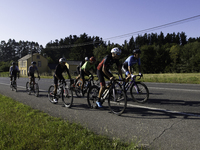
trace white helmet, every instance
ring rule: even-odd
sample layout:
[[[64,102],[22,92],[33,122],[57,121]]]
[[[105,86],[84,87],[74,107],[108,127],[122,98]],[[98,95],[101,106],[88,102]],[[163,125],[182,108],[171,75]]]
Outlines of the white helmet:
[[[59,61],[61,63],[66,62],[66,59],[64,58],[60,58]]]
[[[121,50],[117,47],[113,48],[112,47],[111,53],[115,53],[117,55],[121,55]]]
[[[85,57],[85,61],[89,61],[88,57]]]

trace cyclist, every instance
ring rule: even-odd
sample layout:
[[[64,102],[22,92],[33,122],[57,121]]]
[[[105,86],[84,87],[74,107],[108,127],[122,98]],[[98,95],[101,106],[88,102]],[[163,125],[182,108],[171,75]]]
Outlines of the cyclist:
[[[31,90],[31,81],[33,84],[33,90],[34,88],[35,82],[35,78],[34,74],[36,70],[37,72],[38,78],[40,79],[38,68],[37,69],[36,62],[34,61],[32,61],[30,66],[29,67],[28,71],[29,83],[29,90]]]
[[[61,81],[65,82],[65,80],[62,74],[62,73],[66,71],[70,79],[70,86],[71,84],[71,76],[69,72],[69,70],[65,64],[66,64],[66,59],[64,58],[60,58],[59,60],[59,64],[56,66],[55,73],[53,77],[54,77],[54,96],[53,100],[55,104],[59,102],[58,101],[56,97],[58,85],[58,79],[59,81],[63,80]]]
[[[76,77],[74,85],[75,85],[78,80],[79,78],[80,80],[80,74],[81,68],[83,65],[83,64],[89,60],[88,57],[85,57],[85,60],[80,63],[77,67],[77,70],[78,76]]]
[[[97,67],[97,75],[100,81],[100,89],[98,97],[98,101],[96,101],[96,105],[97,103],[98,107],[102,107],[102,105],[100,101],[100,99],[105,89],[105,81],[104,77],[105,77],[110,80],[113,80],[114,78],[110,71],[109,72],[109,67],[115,63],[116,63],[118,70],[118,71],[123,79],[119,59],[120,54],[121,56],[121,50],[117,47],[114,48],[112,48],[111,53],[103,58],[103,59],[99,64]]]
[[[19,80],[19,72],[20,72],[18,68],[18,67],[15,62],[12,62],[12,67],[11,65],[9,70],[10,78],[10,85],[12,85],[12,81],[14,77],[14,81],[16,84],[16,78],[17,76]]]
[[[132,72],[131,74],[131,68],[134,64],[138,63],[139,73],[140,76],[142,76],[141,71],[141,63],[140,58],[141,50],[139,49],[134,49],[133,51],[133,55],[129,56],[124,62],[122,66],[122,69],[125,74],[126,78],[126,83],[131,77]]]
[[[85,91],[83,91],[83,89],[85,81],[85,77],[84,76],[86,75],[90,77],[90,76],[94,76],[89,72],[90,69],[91,71],[92,67],[95,72],[95,64],[96,60],[93,56],[88,60],[90,61],[87,61],[83,64],[81,68],[80,75],[82,82],[83,83],[81,87],[83,96]]]

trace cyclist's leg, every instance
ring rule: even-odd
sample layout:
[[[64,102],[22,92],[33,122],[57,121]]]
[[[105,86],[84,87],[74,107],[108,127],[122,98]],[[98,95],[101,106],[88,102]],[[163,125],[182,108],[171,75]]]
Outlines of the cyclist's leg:
[[[85,89],[83,89],[85,82],[85,76],[84,78],[85,74],[84,72],[81,68],[80,76],[81,82],[82,80],[81,90],[83,95],[84,95],[84,91],[83,90]]]
[[[58,84],[58,80],[55,76],[54,74],[53,78],[54,76],[54,98],[56,96],[57,92]]]
[[[31,89],[32,76],[30,74],[29,79],[29,89]]]
[[[15,73],[14,78],[14,83],[16,84],[17,73],[16,75]]]
[[[56,98],[58,86],[58,80],[55,76],[54,74],[54,89],[53,94],[54,92],[53,99],[53,103],[57,103],[58,101],[57,96]]]
[[[12,85],[13,75],[11,75],[10,78],[10,85]]]
[[[101,97],[105,89],[105,81],[103,72],[99,70],[97,70],[97,75],[99,79],[100,83],[100,88],[98,96],[98,101],[96,102],[99,107],[102,107],[101,102]]]
[[[122,70],[125,74],[126,82],[127,82],[130,80],[127,78],[129,73],[130,73],[128,69],[128,63],[124,63],[122,66]]]
[[[36,89],[34,88],[35,86],[35,76],[33,74],[32,81],[33,85],[33,89]]]

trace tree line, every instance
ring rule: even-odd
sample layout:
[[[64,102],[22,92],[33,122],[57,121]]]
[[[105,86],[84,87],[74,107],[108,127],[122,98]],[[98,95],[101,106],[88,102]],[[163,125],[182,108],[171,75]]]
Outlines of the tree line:
[[[11,39],[6,43],[5,41],[1,41],[0,48],[0,58],[1,62],[17,61],[20,58],[28,54],[37,52],[41,54],[47,58],[50,63],[58,63],[59,58],[64,57],[68,60],[77,60],[82,61],[86,56],[89,57],[93,56],[99,61],[106,55],[110,53],[110,50],[114,47],[118,47],[122,50],[122,54],[120,59],[121,63],[129,56],[132,54],[132,50],[136,48],[140,48],[142,52],[141,55],[141,61],[143,73],[152,73],[187,72],[187,73],[200,71],[200,37],[196,38],[191,38],[187,39],[187,37],[184,32],[179,33],[169,33],[165,36],[161,31],[160,34],[155,33],[140,35],[136,37],[131,37],[129,41],[125,40],[123,44],[121,45],[103,41],[103,39],[97,36],[90,37],[85,32],[79,36],[75,35],[67,37],[63,39],[52,41],[46,44],[46,47],[44,48],[36,42],[21,41],[17,42]],[[2,70],[0,67],[0,71]]]

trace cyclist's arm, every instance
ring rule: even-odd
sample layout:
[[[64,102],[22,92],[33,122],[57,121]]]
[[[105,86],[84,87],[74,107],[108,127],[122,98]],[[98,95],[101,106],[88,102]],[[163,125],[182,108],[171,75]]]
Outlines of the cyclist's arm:
[[[66,71],[71,81],[71,76],[69,72],[69,70],[66,66]]]
[[[139,73],[141,73],[141,61],[139,57],[138,62]]]
[[[132,75],[131,70],[131,66],[128,66],[128,69],[129,73],[126,79],[127,80],[131,78],[131,73]]]
[[[9,73],[11,76],[11,66],[9,69]]]
[[[37,74],[39,78],[39,71],[37,69]]]
[[[102,70],[103,72],[107,77],[111,79],[113,76],[113,74],[111,77],[107,70],[105,66],[106,65],[103,65]]]
[[[84,71],[88,76],[91,74],[88,70],[87,72],[85,68]]]
[[[120,74],[121,78],[122,80],[123,78],[121,67],[118,67],[118,73]]]

